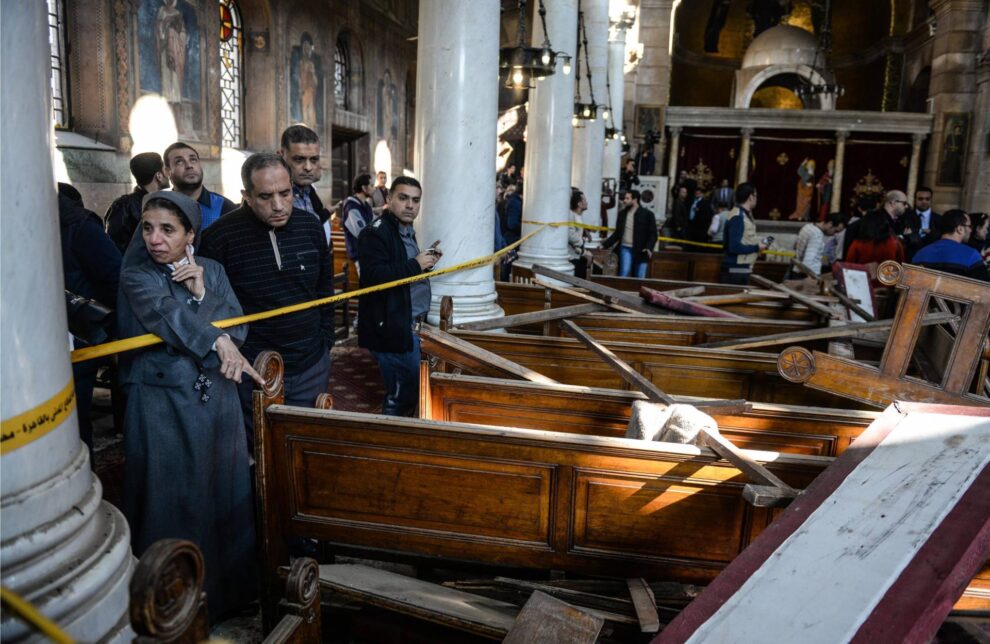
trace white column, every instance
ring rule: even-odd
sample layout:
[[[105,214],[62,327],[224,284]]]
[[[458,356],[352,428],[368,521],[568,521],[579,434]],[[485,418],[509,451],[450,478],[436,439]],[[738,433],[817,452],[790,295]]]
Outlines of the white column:
[[[496,148],[499,0],[420,0],[416,100],[415,170],[423,187],[422,210],[415,229],[422,248],[440,239],[443,256],[438,269],[494,252],[495,200],[494,164]],[[428,321],[438,325],[440,299],[447,294],[453,298],[455,324],[500,316],[503,311],[497,306],[492,266],[485,266],[431,279],[433,300]]]
[[[562,70],[562,60],[558,57],[555,74],[536,81],[529,95],[523,200],[524,220],[541,222],[559,222],[569,220],[571,170],[575,69],[565,75]],[[568,260],[568,229],[563,226],[545,229],[522,245],[517,262],[522,266],[541,265],[572,274],[573,266]],[[576,49],[577,0],[548,0],[546,21],[553,49],[571,56],[573,68]],[[533,46],[540,47],[544,41],[544,33],[540,20],[535,20],[533,27]],[[526,236],[538,224],[523,224],[522,233]],[[589,199],[589,214],[595,210]],[[588,217],[588,222],[595,223],[597,219]]]
[[[604,149],[604,121],[600,117],[592,121],[581,120],[579,127],[574,128],[574,144],[572,160],[572,184],[582,190],[586,196],[589,206],[590,219],[594,220],[600,211],[601,195],[601,183]],[[607,104],[605,77],[608,54],[608,0],[582,0],[581,4],[588,40],[587,52],[582,48],[582,58],[586,56],[591,68],[593,91],[597,104],[603,105]],[[581,102],[588,103],[591,97],[582,59],[581,70],[575,64],[575,72],[580,72]],[[582,38],[583,34],[579,33],[577,38]]]
[[[631,26],[626,18],[622,17],[612,22],[609,30],[608,53],[608,62],[610,93],[609,97],[612,108],[611,118],[605,121],[606,125],[614,122],[616,129],[621,131],[623,126],[624,106],[624,84],[623,73],[627,30]],[[618,182],[621,172],[622,142],[617,139],[606,139],[605,143],[602,179],[614,179],[618,191]],[[619,198],[616,194],[616,205],[608,210],[608,226],[615,226]],[[589,201],[589,211],[598,215],[599,211]],[[598,223],[598,216],[587,219],[590,223]]]
[[[914,202],[914,197],[918,183],[918,175],[920,162],[921,146],[927,135],[921,134],[914,134],[912,141],[912,149],[909,166],[909,171],[907,187],[907,193],[908,199]]]
[[[830,212],[841,212],[841,201],[844,173],[844,161],[846,141],[850,132],[843,130],[839,130],[836,135],[836,148],[834,162],[834,172],[832,180],[832,193],[830,201]]]
[[[668,175],[671,188],[677,181],[679,151],[680,153],[679,139],[681,131],[681,127],[670,127],[671,139],[668,163]],[[671,203],[670,199],[667,203]]]
[[[56,196],[52,167],[51,99],[48,79],[49,55],[47,17],[44,2],[5,2],[0,5],[0,69],[5,87],[17,87],[17,92],[5,92],[0,108],[0,225],[0,271],[3,277],[0,330],[0,416],[3,425],[0,446],[0,562],[3,585],[26,599],[78,641],[129,641],[133,638],[128,619],[128,585],[133,565],[128,527],[121,513],[101,500],[101,485],[90,469],[89,454],[79,437],[69,358]],[[5,612],[0,628],[0,639],[6,642],[23,640],[31,629]]]
[[[741,140],[738,161],[736,183],[737,185],[744,182],[748,181],[748,174],[749,168],[748,163],[750,154],[751,140],[753,132],[753,128],[741,128]]]

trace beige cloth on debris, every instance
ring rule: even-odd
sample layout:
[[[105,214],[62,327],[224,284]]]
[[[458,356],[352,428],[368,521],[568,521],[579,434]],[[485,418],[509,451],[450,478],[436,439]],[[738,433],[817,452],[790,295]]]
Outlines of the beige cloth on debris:
[[[635,401],[632,406],[632,414],[624,437],[643,440],[697,445],[704,446],[704,438],[701,432],[702,427],[717,434],[718,428],[715,419],[691,405],[681,404],[666,406],[644,401]]]

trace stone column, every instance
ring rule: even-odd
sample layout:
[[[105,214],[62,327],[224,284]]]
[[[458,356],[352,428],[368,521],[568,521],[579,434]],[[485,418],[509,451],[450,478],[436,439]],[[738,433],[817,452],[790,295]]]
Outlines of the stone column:
[[[739,152],[736,182],[737,185],[744,182],[748,181],[748,170],[749,172],[748,160],[750,155],[751,139],[753,132],[753,128],[741,128],[741,140]]]
[[[906,191],[909,200],[913,202],[918,183],[918,174],[920,162],[921,150],[921,146],[927,135],[921,134],[914,134],[912,138],[912,148],[909,165],[909,170],[908,181]]]
[[[622,131],[624,114],[623,95],[624,84],[623,73],[627,30],[632,25],[623,17],[612,21],[609,30],[608,52],[609,98],[612,108],[611,118],[606,120],[606,126],[612,123],[617,130]],[[618,139],[606,139],[602,175],[604,179],[614,179],[618,191],[618,182],[621,172],[622,142]],[[618,194],[616,194],[616,205],[607,211],[608,226],[614,226],[617,218]],[[594,209],[589,206],[589,213]],[[596,217],[594,223],[599,222]]]
[[[990,212],[990,152],[984,147],[990,139],[990,18],[988,18],[983,35],[983,51],[978,60],[977,77],[978,90],[972,126],[970,145],[970,154],[967,156],[963,205],[969,212]]]
[[[671,189],[677,180],[679,152],[680,154],[679,140],[681,129],[680,127],[670,127],[670,147],[668,163],[668,175]]]
[[[670,42],[674,0],[639,0],[639,41],[644,44],[642,58],[636,70],[635,89],[632,104],[657,105],[665,106],[669,104],[671,68]],[[636,136],[644,134],[637,131]]]
[[[975,113],[977,93],[977,58],[979,53],[981,31],[984,27],[987,11],[985,0],[930,0],[929,5],[934,12],[937,26],[933,42],[932,74],[929,89],[929,96],[933,102],[935,117],[923,182],[934,189],[933,209],[942,212],[962,205],[962,187],[939,185],[937,177],[946,137],[945,113],[970,113],[970,127],[982,117]],[[981,151],[970,148],[966,152],[966,157],[970,158]],[[965,184],[966,173],[964,168],[963,179]]]
[[[524,220],[543,222],[561,222],[569,219],[573,134],[571,122],[574,112],[575,57],[577,38],[577,0],[548,0],[546,22],[554,50],[571,56],[573,69],[568,75],[562,72],[562,61],[558,58],[555,74],[536,81],[530,93],[527,127],[523,200]],[[563,272],[573,273],[574,267],[568,260],[568,227],[546,228],[521,246],[518,261],[521,266],[542,265]],[[540,47],[544,41],[543,25],[537,19],[533,26],[533,46]],[[538,224],[523,224],[522,231],[524,235],[532,231]],[[596,212],[593,203],[589,201],[589,213]],[[588,218],[589,223],[597,223],[597,218]]]
[[[0,156],[0,261],[4,284],[2,295],[3,318],[0,327],[2,440],[0,444],[0,492],[3,516],[0,529],[2,584],[32,603],[77,641],[130,641],[128,585],[133,566],[128,525],[118,510],[102,501],[100,481],[91,473],[89,453],[79,436],[68,344],[56,195],[52,167],[51,102],[48,73],[50,55],[45,2],[4,2],[0,8],[0,69],[6,86],[18,88],[16,92],[6,92],[0,105],[0,135],[4,143]],[[5,611],[0,631],[2,641],[20,641],[32,631]]]
[[[832,191],[829,208],[829,213],[841,211],[841,201],[844,172],[844,160],[846,143],[849,133],[843,129],[836,132],[836,146],[834,162],[834,170]]]
[[[572,160],[572,184],[582,190],[586,195],[592,220],[597,221],[601,202],[601,184],[604,149],[604,121],[600,116],[593,121],[581,120],[579,126],[573,129],[574,142]],[[583,0],[581,4],[588,40],[588,49],[581,51],[590,64],[595,101],[600,105],[607,104],[605,76],[608,54],[608,0]],[[581,89],[580,100],[585,103],[590,102],[591,97],[582,63],[581,69],[575,64],[575,71],[582,74],[580,82]],[[577,38],[582,38],[583,34],[579,33]]]
[[[496,148],[499,0],[420,0],[419,20],[415,134],[415,170],[423,186],[422,210],[415,227],[421,248],[440,240],[443,253],[438,269],[494,252],[495,190],[494,163]],[[455,324],[502,315],[497,304],[491,265],[431,279],[433,299],[428,321],[438,324],[440,299],[447,294],[453,297]]]

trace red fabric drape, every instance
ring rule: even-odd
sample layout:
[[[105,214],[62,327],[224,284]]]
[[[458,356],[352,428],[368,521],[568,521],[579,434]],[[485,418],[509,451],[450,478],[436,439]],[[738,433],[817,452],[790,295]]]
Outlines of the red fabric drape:
[[[678,174],[684,169],[690,174],[698,174],[708,170],[711,174],[711,187],[718,187],[723,179],[728,180],[730,185],[734,185],[736,173],[736,163],[740,140],[737,130],[734,136],[732,130],[719,130],[708,128],[693,128],[682,133],[680,139],[681,152],[678,161]],[[712,136],[719,138],[708,138]]]
[[[781,131],[759,130],[753,136],[751,147],[755,165],[750,174],[750,181],[757,186],[758,200],[755,217],[766,219],[787,219],[794,211],[797,200],[798,168],[806,157],[815,161],[815,167],[813,183],[817,184],[827,167],[828,162],[834,159],[835,145],[829,133],[808,131]],[[811,219],[816,220],[821,197],[816,187],[811,198]],[[772,141],[762,137],[772,137]]]
[[[863,134],[861,138],[848,140],[846,149],[842,193],[840,204],[842,212],[851,212],[851,205],[857,197],[855,190],[861,180],[871,180],[873,191],[882,197],[884,192],[896,189],[905,191],[907,187],[911,149],[910,139],[902,135],[886,136],[878,134]],[[874,141],[902,141],[903,144],[892,145],[862,142],[864,139]],[[873,177],[867,177],[871,172]]]

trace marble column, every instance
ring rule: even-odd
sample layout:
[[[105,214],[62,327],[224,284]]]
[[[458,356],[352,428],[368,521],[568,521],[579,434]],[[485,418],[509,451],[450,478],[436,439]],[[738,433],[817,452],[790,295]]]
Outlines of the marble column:
[[[751,143],[751,139],[753,132],[753,128],[741,128],[741,139],[737,167],[736,185],[748,181],[749,161]]]
[[[535,81],[535,88],[530,91],[527,130],[523,200],[524,219],[539,222],[559,222],[569,220],[573,134],[571,122],[574,111],[575,56],[577,39],[577,0],[547,0],[546,24],[554,50],[571,57],[573,70],[568,74],[563,74],[561,58],[557,58],[556,73]],[[522,245],[517,262],[521,266],[542,265],[562,272],[573,273],[574,268],[568,258],[568,229],[563,226],[545,229]],[[544,41],[543,27],[538,19],[533,26],[533,46],[540,47]],[[538,224],[523,224],[522,233],[528,235]],[[588,218],[589,223],[596,223],[598,219]],[[592,206],[587,214],[595,213]]]
[[[623,75],[627,29],[632,25],[625,16],[612,20],[609,31],[608,52],[609,98],[612,108],[610,119],[606,119],[606,126],[614,123],[615,128],[621,132],[624,116],[623,93],[624,86]],[[621,174],[622,143],[620,139],[605,139],[605,144],[602,179],[614,179],[617,192],[619,178]],[[614,226],[617,218],[619,195],[616,193],[616,205],[607,211],[608,226]],[[589,213],[594,209],[589,208]]]
[[[934,13],[937,26],[932,45],[931,77],[928,96],[932,99],[935,116],[931,141],[928,147],[928,156],[924,174],[924,183],[934,188],[933,209],[941,212],[962,206],[963,186],[941,185],[938,180],[938,173],[946,138],[945,126],[947,113],[969,113],[972,122],[986,116],[975,113],[977,93],[977,60],[980,48],[980,37],[986,21],[987,9],[985,0],[930,0],[929,4]],[[963,158],[969,158],[983,151],[969,149]],[[964,170],[962,179],[964,184],[967,177]]]
[[[990,141],[990,18],[988,18],[983,31],[984,50],[978,58],[977,77],[977,95],[971,134],[970,147],[971,152],[966,161],[965,185],[962,205],[970,212],[990,212],[990,151],[986,147]]]
[[[494,164],[496,148],[499,4],[498,0],[420,0],[419,7],[415,135],[415,171],[423,186],[422,210],[415,226],[421,248],[440,240],[443,257],[436,267],[443,268],[494,252],[495,200]],[[484,266],[431,279],[433,299],[428,319],[433,324],[438,324],[440,299],[447,294],[453,298],[455,324],[503,315],[497,304],[492,266]]]
[[[661,105],[668,105],[669,101],[672,61],[670,52],[671,30],[674,13],[675,0],[639,0],[639,42],[643,44],[642,57],[635,71],[635,86],[632,104]]]
[[[573,129],[572,184],[585,193],[589,206],[587,213],[593,221],[597,220],[601,201],[601,184],[604,150],[604,135],[605,123],[601,116],[601,108],[598,117],[594,121],[580,120],[579,125]],[[588,50],[582,49],[582,57],[586,56],[591,68],[593,93],[596,102],[603,107],[607,102],[605,76],[608,57],[608,0],[581,0],[588,41]],[[583,61],[580,69],[575,63],[575,72],[580,71],[580,101],[586,103],[591,102],[591,93],[585,76]],[[583,34],[579,33],[577,38],[582,38]]]
[[[829,208],[829,213],[842,211],[841,202],[844,172],[844,162],[846,143],[849,133],[843,129],[836,132],[836,147],[834,161],[834,172],[832,180],[832,191]]]
[[[681,130],[681,127],[670,127],[670,146],[668,164],[668,175],[671,189],[676,182],[678,170],[678,162],[680,150],[679,142]]]
[[[18,89],[4,94],[0,107],[0,135],[4,143],[0,156],[0,270],[3,276],[0,364],[2,437],[0,444],[0,492],[3,516],[0,525],[1,584],[27,600],[77,641],[130,642],[133,637],[128,618],[128,585],[133,566],[128,525],[119,511],[102,500],[100,481],[91,473],[89,452],[80,439],[69,356],[56,193],[52,167],[51,99],[48,73],[50,61],[46,4],[41,2],[5,2],[0,5],[0,68],[5,86]],[[0,639],[6,642],[22,641],[32,634],[31,628],[5,611],[0,626]]]
[[[909,165],[908,176],[908,181],[906,191],[909,200],[913,202],[915,193],[918,185],[918,174],[920,162],[921,151],[921,147],[926,135],[922,134],[914,134],[912,138],[912,148]]]

